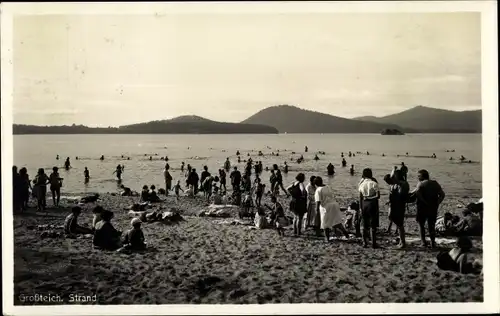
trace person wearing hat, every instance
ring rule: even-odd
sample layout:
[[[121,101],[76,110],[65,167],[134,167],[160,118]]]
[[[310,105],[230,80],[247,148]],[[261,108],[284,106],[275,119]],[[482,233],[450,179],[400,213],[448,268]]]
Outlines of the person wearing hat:
[[[115,229],[111,223],[111,220],[114,216],[113,212],[107,210],[101,211],[101,220],[96,224],[95,229],[93,240],[93,244],[95,248],[99,249],[108,250],[115,250],[120,248],[120,237],[121,233]]]
[[[146,244],[144,242],[145,238],[143,232],[141,228],[142,221],[138,218],[133,218],[131,221],[132,228],[126,232],[123,241],[124,248],[128,250],[142,250],[146,248]]]

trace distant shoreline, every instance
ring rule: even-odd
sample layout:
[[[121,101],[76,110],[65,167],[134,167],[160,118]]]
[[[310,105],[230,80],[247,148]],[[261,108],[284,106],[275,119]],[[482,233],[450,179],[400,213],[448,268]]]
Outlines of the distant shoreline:
[[[347,132],[325,133],[243,133],[245,132],[237,133],[136,133],[127,133],[123,132],[117,133],[95,133],[89,132],[91,133],[13,133],[13,135],[302,135],[306,134],[311,135],[333,134],[356,135],[363,135],[361,134],[370,135],[391,136],[393,135],[382,135],[379,133],[361,133]],[[431,131],[427,132],[413,132],[415,133],[408,132],[403,135],[398,135],[396,136],[418,135],[441,134],[482,134],[482,132],[470,131],[446,131],[442,132]]]

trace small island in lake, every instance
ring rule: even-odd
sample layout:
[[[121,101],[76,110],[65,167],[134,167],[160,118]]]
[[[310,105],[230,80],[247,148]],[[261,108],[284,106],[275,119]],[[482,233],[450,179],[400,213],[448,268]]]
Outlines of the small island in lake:
[[[405,135],[405,133],[397,129],[384,129],[383,131],[382,129],[381,135]]]

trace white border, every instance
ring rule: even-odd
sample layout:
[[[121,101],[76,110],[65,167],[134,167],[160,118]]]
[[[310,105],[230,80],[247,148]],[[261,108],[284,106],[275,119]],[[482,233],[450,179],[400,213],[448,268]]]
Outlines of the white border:
[[[2,210],[7,210],[2,212],[3,286],[3,310],[6,315],[109,315],[212,314],[342,314],[423,313],[451,313],[455,314],[476,313],[495,313],[500,311],[499,266],[499,209],[498,108],[498,98],[497,5],[496,1],[447,1],[347,2],[248,2],[231,3],[223,2],[201,3],[24,3],[1,3],[1,94],[2,176]],[[11,169],[13,164],[12,109],[12,16],[16,14],[123,14],[210,13],[271,13],[366,12],[438,12],[481,12],[482,46],[483,162],[483,195],[486,207],[484,237],[484,303],[435,303],[421,304],[415,303],[395,304],[290,304],[246,305],[166,305],[78,306],[47,306],[25,307],[13,306],[13,240],[12,213],[8,211],[12,209]]]

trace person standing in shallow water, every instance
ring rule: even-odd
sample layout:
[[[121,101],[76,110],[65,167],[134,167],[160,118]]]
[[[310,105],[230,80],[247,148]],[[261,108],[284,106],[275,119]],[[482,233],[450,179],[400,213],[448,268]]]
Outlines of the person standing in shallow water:
[[[49,177],[50,185],[50,190],[52,194],[52,198],[54,206],[57,207],[59,206],[60,197],[61,193],[60,190],[62,186],[62,178],[60,178],[57,167],[53,167],[53,171],[50,175]]]
[[[281,172],[279,169],[277,164],[274,164],[273,167],[276,177],[276,184],[274,185],[278,187],[274,189],[277,189],[278,192],[280,188],[281,188],[288,198],[289,194],[288,191],[284,188],[283,184],[283,180]]]
[[[226,172],[229,172],[231,167],[231,164],[228,157],[227,157],[225,162],[224,164],[224,168]]]
[[[112,173],[114,174],[116,173],[117,178],[120,182],[121,180],[122,169],[121,165],[117,165],[116,170]]]
[[[363,229],[362,233],[363,241],[363,247],[368,247],[369,232],[371,231],[372,248],[377,248],[378,246],[376,242],[377,230],[379,226],[379,204],[380,192],[378,183],[375,178],[373,178],[372,170],[368,168],[363,170],[362,176],[362,180],[360,181],[358,190],[360,194],[360,205]]]
[[[71,166],[70,159],[68,156],[67,158],[64,165],[66,170],[69,170]]]
[[[45,173],[43,168],[40,168],[34,180],[35,187],[34,188],[36,193],[37,199],[37,211],[41,211],[46,209],[46,199],[47,187],[46,187],[49,182],[49,178],[48,177]]]
[[[418,171],[418,178],[419,182],[415,190],[411,194],[416,198],[417,210],[417,218],[416,218],[420,228],[421,242],[424,247],[428,246],[425,236],[425,223],[427,222],[432,249],[436,247],[435,240],[435,226],[439,207],[445,197],[445,194],[442,188],[436,180],[430,180],[428,171],[424,169]]]
[[[290,209],[294,215],[293,225],[294,231],[294,236],[297,237],[301,235],[302,229],[302,223],[304,215],[307,213],[307,192],[304,183],[305,179],[305,175],[303,173],[299,173],[296,177],[296,181],[292,185],[287,188],[288,193],[291,195],[292,199],[290,203]]]
[[[400,171],[401,169],[401,178],[402,176],[401,180],[407,181],[408,168],[407,167],[403,161],[401,164]]]
[[[85,183],[88,183],[90,178],[90,176],[89,171],[87,167],[85,167],[84,173]]]
[[[169,171],[169,166],[167,162],[163,174],[164,174],[165,186],[166,195],[168,196],[169,192],[172,188],[172,177]]]
[[[327,167],[327,173],[329,176],[333,176],[335,172],[334,166],[330,163],[329,164]]]

